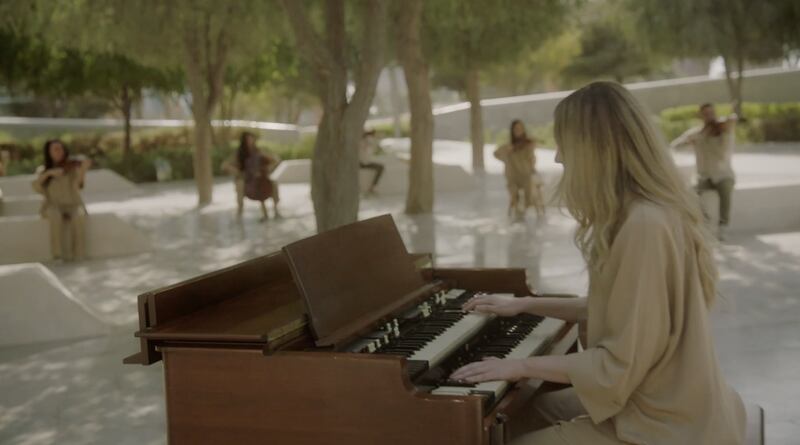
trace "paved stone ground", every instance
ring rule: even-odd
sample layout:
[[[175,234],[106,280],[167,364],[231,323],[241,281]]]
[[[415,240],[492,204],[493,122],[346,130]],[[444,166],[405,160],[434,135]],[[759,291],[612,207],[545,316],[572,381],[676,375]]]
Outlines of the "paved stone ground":
[[[197,211],[193,186],[188,183],[145,185],[142,197],[94,205],[89,211],[113,211],[151,235],[153,251],[134,256],[73,264],[48,264],[65,285],[115,330],[109,336],[72,342],[41,344],[0,349],[0,444],[166,444],[161,364],[145,367],[120,364],[123,357],[135,352],[136,294],[277,250],[281,245],[314,233],[314,221],[306,184],[282,187],[284,218],[260,224],[258,207],[250,202],[243,220],[235,219],[232,184],[222,181],[215,186],[215,204]],[[767,411],[767,439],[770,444],[796,444],[800,435],[800,385],[797,378],[800,355],[800,226],[797,233],[737,235],[717,251],[722,271],[722,299],[714,311],[714,330],[719,358],[727,379],[747,399],[761,404]],[[584,292],[587,277],[579,255],[571,242],[572,220],[552,209],[544,222],[531,216],[525,223],[511,224],[505,216],[506,199],[501,177],[491,174],[474,190],[437,196],[436,214],[414,217],[402,215],[403,196],[384,196],[362,201],[360,218],[392,212],[410,251],[435,253],[437,264],[465,266],[519,266],[527,268],[530,281],[542,290]]]

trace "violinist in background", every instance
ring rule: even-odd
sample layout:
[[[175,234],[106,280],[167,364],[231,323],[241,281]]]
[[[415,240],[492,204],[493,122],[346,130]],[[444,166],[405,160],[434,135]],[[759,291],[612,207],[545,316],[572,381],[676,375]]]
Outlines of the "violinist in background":
[[[273,202],[274,214],[276,218],[280,217],[277,206],[279,200],[278,187],[276,183],[270,179],[270,175],[280,161],[279,157],[270,153],[262,153],[255,144],[255,135],[249,132],[243,132],[240,139],[240,144],[235,156],[225,162],[221,168],[234,176],[234,181],[237,197],[237,216],[241,217],[245,197],[260,202],[262,214],[262,222],[267,220],[268,216],[265,201],[271,198]]]
[[[678,149],[688,146],[692,146],[695,152],[697,173],[698,178],[696,188],[699,195],[709,190],[718,193],[719,199],[719,224],[717,230],[717,236],[720,241],[724,241],[726,231],[730,218],[732,198],[735,182],[735,176],[732,166],[732,158],[735,146],[735,129],[738,117],[734,114],[722,120],[718,120],[713,104],[705,103],[699,106],[699,116],[704,124],[689,129],[670,144],[671,148]]]
[[[494,156],[505,164],[505,173],[510,200],[508,213],[516,220],[523,219],[528,207],[534,206],[538,217],[544,217],[545,211],[541,181],[536,173],[535,141],[527,136],[524,125],[520,120],[513,120],[510,129],[510,143],[501,146],[494,152]]]
[[[85,175],[91,164],[90,159],[70,157],[68,149],[60,140],[54,139],[46,142],[43,148],[44,165],[37,169],[38,176],[33,183],[33,188],[46,198],[41,213],[49,220],[51,251],[54,259],[72,260],[85,258],[85,220],[86,214],[84,204],[80,192],[84,185]],[[67,245],[67,249],[63,250],[62,236],[65,224],[70,228],[70,241]]]

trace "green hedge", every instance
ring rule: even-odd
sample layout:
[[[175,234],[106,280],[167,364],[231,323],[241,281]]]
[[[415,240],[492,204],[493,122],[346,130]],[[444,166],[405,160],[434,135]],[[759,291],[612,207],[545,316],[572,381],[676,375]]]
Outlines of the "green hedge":
[[[742,113],[747,120],[737,125],[736,133],[738,142],[795,141],[800,141],[800,103],[763,104],[745,102],[742,106]],[[659,116],[660,126],[668,140],[672,140],[693,126],[701,124],[697,117],[698,106],[692,105],[667,109],[662,111]],[[732,113],[731,105],[717,105],[715,108],[719,116],[724,116]]]
[[[69,148],[71,153],[86,155],[92,159],[96,168],[108,168],[137,183],[156,181],[155,161],[159,158],[167,160],[171,166],[172,178],[177,180],[193,178],[193,166],[191,138],[188,129],[167,131],[159,130],[147,130],[135,132],[132,136],[132,150],[126,159],[122,149],[122,135],[117,133],[100,135],[94,134],[66,134],[61,137]],[[43,163],[41,148],[47,138],[39,137],[24,141],[15,140],[7,135],[0,133],[0,150],[8,150],[12,156],[7,171],[8,175],[33,173],[37,167]],[[310,136],[293,143],[268,143],[260,142],[259,146],[279,155],[283,159],[299,159],[311,157],[315,140],[314,136]],[[232,140],[225,145],[213,147],[211,155],[214,175],[223,175],[221,164],[235,153],[238,142]]]
[[[553,132],[554,126],[553,121],[545,125],[535,126],[525,124],[526,130],[529,136],[534,139],[539,147],[555,148],[555,142]],[[493,143],[499,145],[505,144],[509,142],[509,128],[504,128],[500,130],[488,131],[484,139],[489,143]]]

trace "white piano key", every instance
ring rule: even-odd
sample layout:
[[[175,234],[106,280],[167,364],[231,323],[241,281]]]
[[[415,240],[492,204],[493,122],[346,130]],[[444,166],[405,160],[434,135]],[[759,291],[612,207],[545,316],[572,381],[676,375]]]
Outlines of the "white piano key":
[[[515,359],[526,358],[535,354],[541,346],[547,343],[566,323],[562,320],[551,318],[545,318],[536,326],[532,332],[527,335],[525,339],[507,354],[504,358]],[[506,381],[490,381],[480,383],[472,387],[462,387],[442,386],[433,390],[431,394],[458,395],[468,395],[478,391],[485,391],[494,393],[496,400],[500,398],[510,386],[510,383]]]
[[[462,345],[495,316],[492,315],[470,313],[463,315],[465,316],[408,358],[414,360],[424,360],[428,361],[430,367],[437,366],[455,350]]]

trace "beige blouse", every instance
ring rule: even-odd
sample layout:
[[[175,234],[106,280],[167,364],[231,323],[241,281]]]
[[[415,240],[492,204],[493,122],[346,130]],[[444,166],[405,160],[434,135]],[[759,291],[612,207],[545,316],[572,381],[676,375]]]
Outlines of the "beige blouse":
[[[515,185],[519,187],[524,187],[528,185],[531,180],[531,176],[535,169],[535,161],[534,144],[531,142],[521,148],[514,150],[511,144],[506,144],[501,146],[494,152],[494,156],[505,164],[505,175],[509,185]]]
[[[83,202],[80,193],[82,187],[79,168],[68,168],[63,175],[51,177],[43,188],[39,189],[37,186],[38,180],[34,182],[34,189],[45,195],[46,199],[46,204],[61,207],[75,207],[82,206]],[[37,170],[37,174],[40,174],[46,170],[41,165]]]
[[[687,241],[680,218],[675,212],[655,204],[642,201],[632,204],[627,218],[613,242],[607,263],[591,283],[588,300],[588,344],[584,351],[568,355],[568,373],[580,400],[596,424],[611,419],[619,439],[635,444],[661,445],[686,444],[742,444],[744,439],[745,411],[739,395],[727,385],[719,370],[695,256]]]
[[[717,183],[724,179],[736,179],[732,166],[732,157],[735,145],[735,125],[726,125],[719,136],[714,136],[703,130],[703,126],[695,127],[688,130],[673,142],[670,146],[677,147],[688,145],[693,145],[695,154],[697,172],[700,180],[709,179]]]

